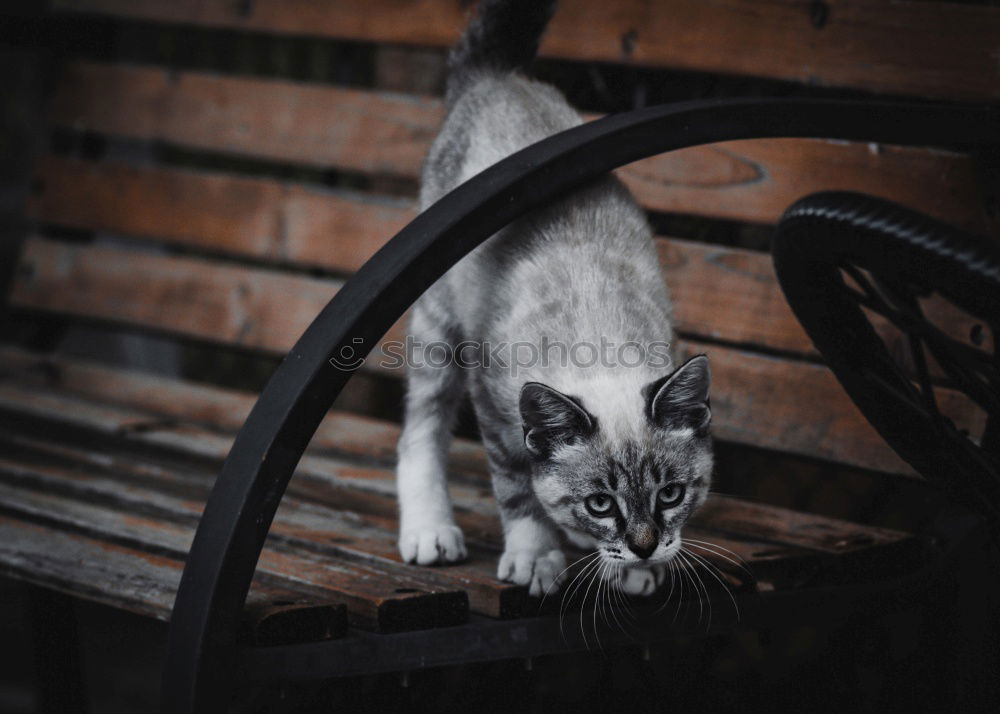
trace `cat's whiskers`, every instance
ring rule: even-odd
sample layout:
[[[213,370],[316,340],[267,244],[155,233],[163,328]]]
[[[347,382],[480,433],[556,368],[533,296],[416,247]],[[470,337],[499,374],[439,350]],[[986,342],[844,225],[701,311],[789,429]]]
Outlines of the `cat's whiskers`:
[[[681,546],[685,553],[693,558],[696,563],[700,563],[708,572],[723,588],[729,597],[733,605],[738,623],[740,619],[740,613],[738,605],[730,587],[721,576],[725,574],[707,559],[694,552],[685,549]]]
[[[667,561],[667,565],[670,576],[670,588],[662,604],[654,610],[654,615],[659,614],[669,604],[675,588],[675,568],[673,558],[669,561]]]
[[[688,564],[690,574],[695,581],[695,585],[699,598],[699,603],[704,602],[707,613],[707,618],[706,631],[710,631],[713,613],[713,606],[712,601],[704,582],[694,563],[689,558],[689,553],[682,548],[677,554]],[[699,617],[699,624],[701,621],[701,617]]]
[[[563,592],[559,613],[559,619],[560,633],[565,641],[564,624],[564,616],[565,608],[572,602],[572,598],[586,580],[586,573],[601,563],[599,558],[592,559],[578,571],[569,585]],[[599,550],[592,555],[600,555]]]
[[[676,577],[678,588],[678,598],[672,623],[676,623],[677,618],[680,616],[682,606],[686,607],[686,602],[684,596],[684,579],[681,574],[681,566],[679,562],[676,558],[671,560],[671,564],[673,567],[673,572]]]
[[[595,581],[600,571],[601,561],[597,560],[597,568],[591,569],[589,577],[590,579],[583,597],[580,610],[580,631],[583,638],[585,649],[591,649],[585,633],[584,622],[585,609],[588,598]]]
[[[565,567],[555,578],[551,584],[547,587],[540,604],[540,608],[543,606],[553,587],[558,587],[560,583],[560,580],[565,573],[585,559],[592,558],[601,554],[598,550],[582,556]]]
[[[634,627],[638,627],[638,624],[632,612],[630,600],[626,596],[621,587],[622,577],[622,573],[624,570],[624,563],[620,561],[616,565],[614,587],[614,594],[623,614],[626,618],[626,623]]]
[[[610,598],[613,600],[611,608],[612,615],[620,631],[627,636],[634,638],[634,634],[628,632],[619,619],[616,607],[621,609],[623,613],[635,623],[628,604],[625,600],[620,588],[621,572],[623,566],[621,562],[617,562],[612,565],[612,578],[609,579],[609,584]]]
[[[595,603],[592,620],[594,635],[598,645],[598,649],[603,650],[600,641],[598,630],[597,617],[599,607],[605,623],[610,630],[610,624],[607,618],[607,613],[603,606],[602,596],[606,583],[606,575],[611,562],[605,559],[601,566],[597,579],[597,590],[595,596]]]
[[[693,590],[698,602],[698,622],[700,625],[704,617],[705,605],[703,600],[701,591],[692,573],[693,568],[684,556],[682,552],[677,551],[677,561],[682,567],[681,572],[688,580]]]
[[[715,543],[689,538],[682,538],[682,544],[691,545],[715,554],[723,558],[737,567],[741,569],[749,576],[753,578],[752,572],[750,571],[746,562],[741,556],[733,551]]]
[[[572,594],[575,593],[585,572],[597,562],[596,556],[600,555],[599,552],[594,552],[588,556],[584,556],[576,561],[576,564],[583,560],[590,558],[588,562],[579,569],[565,589],[563,589],[560,610],[560,617],[566,606],[572,602]]]

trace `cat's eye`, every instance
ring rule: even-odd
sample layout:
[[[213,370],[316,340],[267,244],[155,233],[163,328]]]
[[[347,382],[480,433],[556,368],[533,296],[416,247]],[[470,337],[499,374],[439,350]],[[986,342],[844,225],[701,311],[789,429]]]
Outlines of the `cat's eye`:
[[[605,517],[610,515],[614,512],[615,504],[614,500],[610,495],[597,493],[589,496],[585,499],[585,505],[590,514],[596,517]]]
[[[685,488],[684,484],[673,483],[663,488],[657,493],[657,506],[662,509],[673,507],[677,505],[683,500],[685,493]]]

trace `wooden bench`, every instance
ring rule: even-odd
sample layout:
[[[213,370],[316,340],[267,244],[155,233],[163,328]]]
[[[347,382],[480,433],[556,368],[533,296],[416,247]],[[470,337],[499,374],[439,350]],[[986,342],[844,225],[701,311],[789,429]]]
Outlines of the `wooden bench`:
[[[441,100],[431,96],[185,67],[68,58],[61,62],[47,117],[55,147],[38,160],[27,210],[33,224],[16,271],[10,303],[18,338],[0,349],[0,572],[8,576],[166,621],[202,507],[263,377],[355,270],[415,215],[412,198],[419,164],[443,114]],[[895,482],[915,476],[863,419],[826,369],[782,298],[769,258],[752,239],[799,196],[822,189],[849,189],[889,198],[978,232],[999,234],[974,157],[938,150],[805,139],[732,141],[674,152],[633,164],[618,172],[658,224],[684,225],[675,213],[702,217],[688,238],[657,238],[663,270],[675,300],[681,355],[707,351],[712,361],[714,422],[724,470],[749,453],[761,467],[793,477],[816,464]],[[371,359],[312,440],[271,528],[243,616],[244,643],[276,645],[412,631],[531,615],[540,607],[522,589],[494,579],[501,538],[482,451],[472,438],[459,438],[452,449],[452,495],[471,548],[469,562],[439,569],[403,565],[396,551],[393,464],[400,371],[379,369]],[[695,3],[665,1],[650,15],[638,1],[614,4],[566,0],[543,46],[543,56],[650,67],[650,87],[670,69],[732,73],[950,100],[1000,99],[1000,67],[981,58],[996,50],[1000,12],[993,7],[845,2],[772,5],[749,21],[735,4],[700,15]],[[861,583],[917,567],[927,555],[919,534],[718,494],[693,521],[689,534],[728,550],[704,552],[735,592],[786,592],[835,583]],[[262,41],[260,32],[442,48],[453,40],[463,17],[457,3],[415,3],[400,20],[390,2],[347,8],[337,3],[175,3],[59,0],[59,12],[84,11],[90,23],[111,23],[122,36],[190,32],[210,42],[224,32]],[[298,38],[285,47],[312,47],[322,64],[338,43]],[[981,428],[981,415],[945,392],[971,428]],[[398,63],[381,72],[382,83],[417,82],[420,77],[397,77]],[[727,26],[747,38],[740,49],[723,46]],[[845,60],[838,49],[850,32],[863,34]],[[63,348],[48,352],[32,348],[65,335]],[[439,71],[441,49],[417,54]],[[391,58],[414,50],[364,45]],[[402,322],[385,339],[402,339]],[[913,42],[885,43],[890,33]],[[56,13],[53,23],[79,20]]]

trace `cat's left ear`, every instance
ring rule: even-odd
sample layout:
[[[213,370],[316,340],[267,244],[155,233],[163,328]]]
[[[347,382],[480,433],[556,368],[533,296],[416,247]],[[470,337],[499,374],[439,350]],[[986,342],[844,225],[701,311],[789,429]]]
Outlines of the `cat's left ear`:
[[[592,433],[596,426],[596,420],[574,399],[546,385],[536,382],[528,382],[521,389],[519,403],[526,449],[537,458],[547,458],[561,445],[571,443]]]
[[[709,362],[706,355],[696,355],[668,376],[650,383],[644,390],[647,401],[647,417],[658,427],[671,430],[689,428],[694,430],[696,434],[703,435],[707,433],[711,418],[709,395],[710,379]]]

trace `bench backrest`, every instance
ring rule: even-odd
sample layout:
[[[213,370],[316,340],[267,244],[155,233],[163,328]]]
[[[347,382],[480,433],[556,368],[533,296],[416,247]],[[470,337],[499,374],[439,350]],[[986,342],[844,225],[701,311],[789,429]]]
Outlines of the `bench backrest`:
[[[51,102],[51,127],[81,145],[95,136],[116,149],[99,158],[55,150],[40,162],[29,211],[39,227],[27,242],[11,300],[15,308],[276,355],[284,353],[347,277],[415,214],[412,197],[420,163],[442,117],[442,102],[432,96],[225,72],[71,59],[63,63]],[[668,70],[698,70],[949,100],[1000,100],[1000,8],[933,3],[860,2],[731,3],[721,6],[686,0],[604,2],[565,0],[542,47],[542,56],[640,66],[653,84],[674,81]],[[908,470],[865,422],[821,363],[783,300],[765,251],[666,235],[657,239],[662,265],[674,297],[681,353],[709,352],[713,363],[715,432],[722,439],[894,473]],[[649,211],[756,225],[774,223],[787,205],[808,192],[830,189],[856,190],[888,198],[979,232],[999,234],[971,157],[946,151],[811,140],[759,140],[732,142],[676,152],[627,166],[619,174]],[[314,38],[432,46],[430,67],[440,69],[443,49],[454,40],[464,18],[459,2],[343,2],[258,0],[248,3],[58,0],[56,10],[93,13],[122,22],[164,22],[164,32],[227,30],[304,36],[320,62],[332,62],[334,44]],[[63,240],[63,227],[113,235],[114,241]],[[954,320],[955,334],[968,336],[970,323]],[[978,417],[956,401],[956,412],[973,421]],[[404,327],[399,324],[387,339],[401,339]]]

